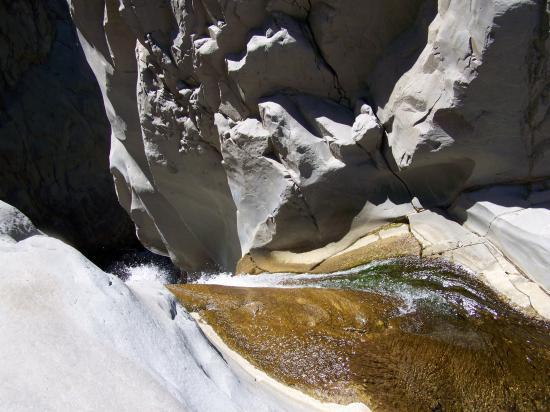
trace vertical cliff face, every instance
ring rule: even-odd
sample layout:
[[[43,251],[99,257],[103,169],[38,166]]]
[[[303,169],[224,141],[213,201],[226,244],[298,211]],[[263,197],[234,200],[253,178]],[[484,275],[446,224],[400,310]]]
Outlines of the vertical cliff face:
[[[65,2],[61,0],[37,1],[33,0],[15,1],[0,1],[0,198],[17,206],[33,219],[39,228],[64,239],[91,256],[132,244],[135,239],[131,222],[118,204],[109,171],[108,157],[109,149],[109,125],[106,118],[99,89],[82,51]]]
[[[111,164],[119,199],[137,226],[139,239],[151,249],[170,256],[181,268],[196,269],[216,265],[231,269],[242,254],[278,251],[306,252],[342,239],[356,239],[375,227],[414,212],[416,207],[446,207],[467,188],[496,183],[527,182],[550,176],[547,159],[549,137],[547,43],[548,31],[547,0],[480,1],[434,0],[397,1],[305,0],[194,1],[68,0],[88,60],[100,84],[112,130]]]
[[[544,1],[440,1],[437,16],[429,28],[427,45],[409,71],[399,78],[387,100],[383,91],[373,84],[373,96],[378,108],[377,113],[388,132],[388,148],[386,154],[412,191],[422,196],[424,206],[448,204],[458,192],[466,188],[497,183],[526,182],[549,176],[548,147],[550,135],[547,94],[550,81],[548,70],[548,4]]]

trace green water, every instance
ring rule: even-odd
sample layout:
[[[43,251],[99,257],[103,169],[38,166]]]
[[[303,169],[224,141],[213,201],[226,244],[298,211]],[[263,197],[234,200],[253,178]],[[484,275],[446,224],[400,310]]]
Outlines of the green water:
[[[391,330],[378,336],[373,344],[351,362],[355,374],[365,381],[365,392],[377,394],[381,409],[420,410],[550,410],[550,324],[524,315],[507,304],[489,288],[469,273],[445,261],[405,258],[370,265],[363,270],[324,276],[318,279],[290,279],[286,284],[365,292],[365,303],[369,305],[369,296],[382,296],[394,302],[395,308],[383,321]],[[399,400],[409,398],[425,401],[413,406],[406,406]],[[422,395],[412,395],[411,387],[421,388]],[[398,382],[401,387],[390,387]]]
[[[261,287],[246,287],[240,278],[232,278],[241,286],[205,285],[181,285],[171,289],[189,311],[198,311],[226,342],[256,366],[281,381],[324,400],[346,403],[361,400],[377,411],[550,411],[550,324],[527,316],[510,306],[474,276],[444,261],[407,258],[375,263],[354,270],[328,275],[262,275],[244,278],[245,282]]]
[[[407,313],[422,309],[431,311],[440,315],[475,316],[488,314],[498,316],[515,312],[498,298],[493,291],[467,272],[454,265],[441,260],[430,260],[414,258],[403,258],[368,265],[364,270],[343,272],[318,278],[287,280],[286,285],[314,286],[318,287],[357,290],[379,294],[398,299],[403,302],[399,307],[401,315]]]

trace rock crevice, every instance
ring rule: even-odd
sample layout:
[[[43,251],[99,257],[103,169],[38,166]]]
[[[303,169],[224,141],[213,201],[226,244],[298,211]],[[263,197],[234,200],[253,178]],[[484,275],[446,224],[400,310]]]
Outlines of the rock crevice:
[[[109,127],[97,82],[89,68],[75,31],[67,5],[63,0],[26,0],[16,1],[2,0],[0,4],[0,199],[16,206],[30,217],[41,230],[67,241],[98,262],[125,248],[138,246],[132,223],[118,203],[109,171]]]

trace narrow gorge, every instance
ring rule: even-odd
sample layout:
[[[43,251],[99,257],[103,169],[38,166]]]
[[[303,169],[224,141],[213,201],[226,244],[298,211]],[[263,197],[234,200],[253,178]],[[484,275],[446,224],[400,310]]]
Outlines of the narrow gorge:
[[[546,411],[550,406],[550,2],[539,0],[0,0],[0,405],[0,410],[203,411]]]

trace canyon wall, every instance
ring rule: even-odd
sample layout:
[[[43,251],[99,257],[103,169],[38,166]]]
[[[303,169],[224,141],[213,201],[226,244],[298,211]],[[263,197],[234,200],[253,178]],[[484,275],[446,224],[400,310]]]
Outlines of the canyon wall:
[[[236,412],[250,409],[260,412],[303,412],[313,410],[284,393],[280,394],[230,364],[207,339],[193,319],[179,304],[163,283],[168,280],[162,270],[153,264],[130,268],[129,278],[125,281],[101,270],[74,248],[39,231],[26,216],[12,206],[0,201],[0,257],[2,264],[0,312],[0,351],[3,361],[0,370],[0,381],[10,383],[0,385],[1,410],[16,411],[47,410],[58,411],[82,410],[107,411]]]
[[[102,255],[136,243],[133,226],[123,209],[118,204],[108,164],[109,143],[109,124],[104,111],[99,88],[80,47],[67,5],[63,0],[0,0],[0,199],[15,205],[33,219],[39,228],[72,244],[89,256]]]
[[[280,252],[305,258],[318,248],[334,254],[384,223],[397,221],[424,208],[449,208],[462,192],[496,184],[521,183],[529,192],[548,189],[532,184],[550,177],[550,135],[548,53],[548,1],[538,0],[361,0],[119,0],[68,0],[83,49],[101,88],[112,131],[110,160],[118,197],[136,225],[139,240],[151,250],[170,256],[181,269],[194,270],[215,267],[234,269],[237,260],[249,253],[256,261]]]

